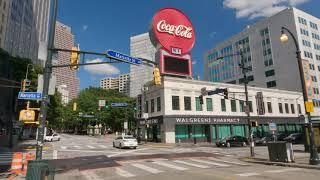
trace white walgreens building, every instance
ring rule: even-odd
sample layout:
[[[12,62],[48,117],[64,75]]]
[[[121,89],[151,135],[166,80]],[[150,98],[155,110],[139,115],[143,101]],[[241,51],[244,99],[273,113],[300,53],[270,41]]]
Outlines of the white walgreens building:
[[[245,101],[244,86],[224,83],[217,83],[170,77],[163,77],[161,86],[151,86],[146,88],[142,95],[138,97],[138,110],[142,118],[138,119],[138,134],[144,138],[146,134],[149,141],[168,143],[189,142],[215,142],[215,140],[231,135],[247,136],[248,128],[248,123],[245,111]],[[273,89],[252,87],[248,87],[249,101],[251,120],[256,120],[258,123],[258,127],[252,129],[256,136],[263,136],[269,132],[269,123],[277,123],[277,128],[279,133],[303,132],[304,117],[300,115],[304,113],[302,93],[296,92]],[[204,96],[204,105],[200,104],[199,96],[203,87],[209,90],[214,90],[217,88],[228,88],[229,94],[229,98],[225,99],[223,95],[218,94],[209,96]],[[263,92],[263,104],[265,111],[265,115],[258,115],[257,110],[257,92]]]

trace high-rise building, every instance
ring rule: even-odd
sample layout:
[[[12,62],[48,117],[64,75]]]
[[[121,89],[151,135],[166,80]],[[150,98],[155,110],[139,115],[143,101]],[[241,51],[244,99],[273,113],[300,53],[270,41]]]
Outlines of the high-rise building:
[[[252,69],[248,74],[249,85],[270,88],[295,91],[301,91],[301,86],[297,60],[296,55],[296,48],[293,40],[290,35],[288,43],[281,43],[280,39],[282,26],[288,28],[294,35],[297,39],[301,52],[308,94],[309,100],[313,101],[316,108],[320,108],[319,82],[320,72],[320,19],[298,9],[294,8],[288,8],[268,18],[262,20],[252,25],[248,26],[241,32],[216,45],[214,48],[206,52],[204,56],[204,79],[213,82],[224,82],[236,84],[240,84],[244,83],[243,76],[239,67],[240,57],[238,54],[240,46],[244,54],[244,61],[246,65]],[[222,56],[227,56],[221,60]]]
[[[100,87],[104,89],[112,89],[117,90],[121,93],[125,94],[129,96],[129,92],[130,90],[129,86],[130,78],[129,74],[123,74],[117,77],[111,77],[105,78],[100,80]]]
[[[57,83],[57,88],[61,85],[66,85],[69,92],[68,100],[73,100],[77,96],[79,88],[79,79],[77,78],[76,71],[72,70],[68,67],[62,67],[60,68],[55,68],[53,69],[53,73],[56,77]],[[56,24],[55,35],[54,44],[56,48],[67,49],[71,49],[74,45],[74,35],[72,34],[71,27],[65,25],[60,22],[57,21]],[[54,65],[69,64],[70,62],[70,58],[71,54],[68,52],[58,52],[56,58],[54,58],[53,63]]]
[[[50,7],[50,0],[4,0],[3,5],[8,10],[4,10],[1,19],[6,19],[6,27],[3,26],[5,33],[5,41],[2,47],[10,54],[14,56],[18,56],[31,59],[35,63],[43,65],[46,58],[47,46],[48,27],[48,23]],[[1,25],[0,30],[1,32]]]
[[[61,95],[61,100],[62,104],[66,105],[69,101],[69,93],[68,88],[66,84],[62,84],[62,85],[57,86],[57,90]]]
[[[134,57],[142,58],[147,59],[153,61],[155,61],[156,48],[152,44],[148,33],[144,33],[144,34],[137,35],[132,37],[130,37],[130,55]],[[144,84],[153,79],[153,68],[152,66],[144,65],[136,66],[138,65],[130,65],[130,97],[135,97],[139,94],[141,94],[141,88],[142,88]]]
[[[7,24],[9,9],[9,0],[0,0],[0,11],[1,9],[0,18],[0,48],[4,48],[5,38]]]

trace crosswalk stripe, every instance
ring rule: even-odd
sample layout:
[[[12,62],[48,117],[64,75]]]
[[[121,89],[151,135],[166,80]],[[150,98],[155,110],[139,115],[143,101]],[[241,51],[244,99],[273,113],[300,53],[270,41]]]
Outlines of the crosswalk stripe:
[[[209,168],[209,166],[201,165],[187,162],[179,160],[174,160],[176,161],[172,161],[174,162],[183,164],[196,167],[201,168]]]
[[[65,146],[61,146],[61,150],[62,149],[64,150],[68,148]]]
[[[149,172],[155,174],[163,172],[164,171],[161,171],[157,169],[143,165],[144,164],[135,163],[130,164],[133,166]]]
[[[161,161],[155,161],[152,163],[167,167],[178,170],[188,170],[188,168],[181,167],[174,165]]]
[[[209,164],[217,166],[226,167],[230,167],[230,165],[219,163],[214,162],[210,161],[201,160],[199,159],[195,159],[191,158],[190,160],[197,162],[208,164]]]
[[[87,146],[88,148],[92,149],[96,148],[95,147],[88,145]]]
[[[287,168],[285,169],[281,169],[271,170],[265,171],[263,172],[272,173],[279,173],[291,171],[296,171],[301,169],[299,168]]]
[[[249,173],[235,174],[242,177],[246,177],[259,175],[261,174],[257,173],[256,173],[252,172],[254,173]]]
[[[108,148],[104,145],[97,145],[102,148]]]
[[[227,161],[219,159],[214,158],[212,157],[207,158],[214,161],[229,163],[230,164],[234,164],[239,165],[248,166],[248,164],[246,164],[238,162]]]
[[[134,177],[135,175],[131,173],[120,168],[116,167],[115,169],[117,170],[115,171],[116,173],[117,174],[123,177]]]
[[[80,147],[81,146],[75,145],[72,147],[79,149]]]
[[[81,174],[88,180],[102,180],[102,178],[100,178],[97,174],[96,175],[94,171],[84,170],[86,171],[81,171]]]

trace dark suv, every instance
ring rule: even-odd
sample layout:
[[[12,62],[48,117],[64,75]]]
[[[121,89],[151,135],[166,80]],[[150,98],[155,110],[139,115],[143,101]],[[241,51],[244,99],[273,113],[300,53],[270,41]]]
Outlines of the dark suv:
[[[223,146],[227,147],[236,146],[247,146],[249,143],[247,138],[246,137],[238,136],[229,136],[227,137],[226,137],[217,141],[216,144],[217,147]]]

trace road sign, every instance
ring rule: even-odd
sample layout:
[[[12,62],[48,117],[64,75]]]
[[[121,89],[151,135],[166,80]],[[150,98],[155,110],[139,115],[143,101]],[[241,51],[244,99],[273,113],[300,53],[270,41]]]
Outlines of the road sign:
[[[138,65],[142,64],[142,61],[140,59],[136,58],[123,54],[116,52],[112,50],[108,50],[107,53],[107,57],[119,60],[124,62],[133,64]]]
[[[276,131],[277,129],[276,123],[269,123],[269,130],[272,131]]]
[[[106,106],[106,100],[99,100],[99,107],[103,107]]]
[[[128,106],[128,103],[111,103],[111,107],[124,107]]]
[[[18,99],[34,100],[41,100],[42,98],[42,93],[34,92],[19,92],[18,97]]]
[[[49,84],[49,89],[48,93],[49,95],[53,95],[55,94],[56,82],[56,76],[52,75],[51,76]],[[38,83],[37,92],[42,93],[43,91],[43,75],[39,74],[38,75]],[[61,88],[65,88],[66,90],[67,86],[65,85],[60,85]]]

